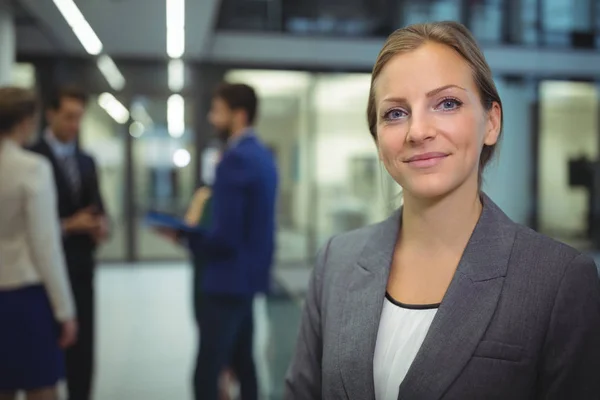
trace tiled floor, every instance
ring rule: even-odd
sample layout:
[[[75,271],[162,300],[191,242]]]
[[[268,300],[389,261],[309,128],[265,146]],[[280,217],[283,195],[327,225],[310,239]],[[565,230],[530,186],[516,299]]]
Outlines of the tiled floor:
[[[196,330],[193,321],[190,298],[190,269],[184,264],[112,265],[98,268],[96,285],[98,314],[97,365],[95,400],[184,400],[191,399],[190,375],[196,350]],[[280,399],[282,395],[284,374],[290,359],[296,337],[300,313],[299,304],[284,296],[277,296],[268,300],[268,313],[270,317],[271,332],[267,360],[272,383],[270,399]]]

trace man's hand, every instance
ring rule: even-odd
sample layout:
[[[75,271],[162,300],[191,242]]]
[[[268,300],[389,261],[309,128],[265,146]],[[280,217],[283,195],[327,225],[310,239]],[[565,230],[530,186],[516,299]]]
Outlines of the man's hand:
[[[160,236],[166,239],[166,240],[175,244],[179,244],[179,236],[177,231],[172,229],[162,227],[158,227],[153,230]]]
[[[94,232],[100,229],[100,220],[98,216],[95,212],[95,207],[88,207],[81,210],[71,217],[63,221],[62,225],[64,233],[83,233],[94,234]]]
[[[99,244],[107,240],[109,233],[109,225],[108,220],[105,215],[101,215],[96,217],[98,221],[98,227],[94,230],[93,235],[95,242]]]
[[[61,332],[59,339],[59,345],[63,350],[75,344],[77,340],[78,330],[78,325],[77,320],[73,319],[62,323]]]

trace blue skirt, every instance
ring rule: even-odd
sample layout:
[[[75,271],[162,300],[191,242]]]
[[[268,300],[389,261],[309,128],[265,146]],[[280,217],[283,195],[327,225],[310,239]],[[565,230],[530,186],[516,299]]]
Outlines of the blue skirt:
[[[0,391],[33,390],[53,386],[65,376],[64,358],[62,350],[58,347],[59,326],[55,321],[45,289],[41,284],[12,290],[0,290]]]

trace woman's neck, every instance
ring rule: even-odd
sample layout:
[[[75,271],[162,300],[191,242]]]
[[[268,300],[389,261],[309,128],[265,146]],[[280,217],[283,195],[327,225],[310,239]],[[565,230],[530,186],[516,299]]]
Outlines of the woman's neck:
[[[463,186],[442,198],[431,201],[426,201],[414,198],[407,194],[404,200],[401,235],[403,246],[407,245],[419,252],[429,252],[434,248],[441,246],[446,249],[453,251],[463,251],[476,225],[482,211],[482,207],[477,183],[473,184],[466,182]]]
[[[18,144],[20,146],[24,146],[25,142],[23,135],[18,131],[12,131],[0,136],[0,140],[10,140]]]

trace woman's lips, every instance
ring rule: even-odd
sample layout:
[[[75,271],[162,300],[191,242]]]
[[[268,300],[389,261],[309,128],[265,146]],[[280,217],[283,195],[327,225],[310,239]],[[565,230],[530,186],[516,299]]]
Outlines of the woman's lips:
[[[435,166],[442,162],[448,155],[447,153],[435,152],[429,152],[416,155],[411,157],[404,162],[410,166],[416,168],[427,168]]]

